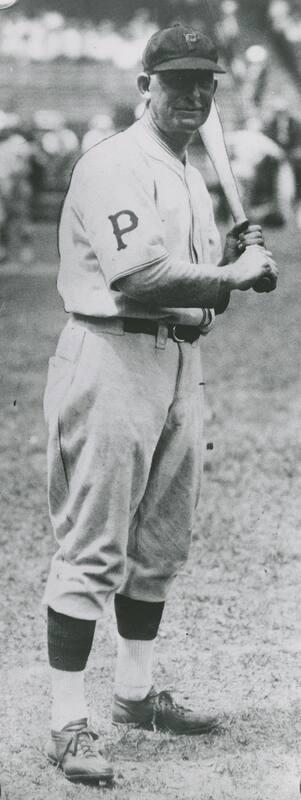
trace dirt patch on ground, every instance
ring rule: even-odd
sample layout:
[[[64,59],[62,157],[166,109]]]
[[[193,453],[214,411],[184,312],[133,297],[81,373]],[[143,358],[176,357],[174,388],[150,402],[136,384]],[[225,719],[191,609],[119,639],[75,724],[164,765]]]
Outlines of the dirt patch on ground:
[[[40,604],[50,559],[54,546],[47,515],[45,450],[46,436],[41,405],[48,360],[65,318],[55,290],[55,267],[13,268],[0,275],[1,315],[1,539],[1,672],[1,777],[9,800],[68,800],[104,795],[117,800],[168,798],[214,800],[290,800],[298,796],[301,733],[300,696],[301,631],[300,626],[301,433],[300,418],[300,265],[301,235],[293,229],[274,233],[269,237],[282,270],[279,288],[272,296],[237,295],[232,299],[230,309],[203,344],[208,413],[206,439],[214,448],[206,451],[203,490],[189,563],[170,594],[156,647],[156,685],[160,688],[176,688],[178,699],[221,714],[222,725],[218,735],[190,738],[112,728],[110,718],[115,649],[113,616],[109,616],[98,629],[87,676],[87,687],[91,702],[92,720],[103,735],[106,747],[116,765],[116,783],[112,790],[74,787],[46,762],[43,749],[48,730],[50,699],[45,636],[45,614]]]

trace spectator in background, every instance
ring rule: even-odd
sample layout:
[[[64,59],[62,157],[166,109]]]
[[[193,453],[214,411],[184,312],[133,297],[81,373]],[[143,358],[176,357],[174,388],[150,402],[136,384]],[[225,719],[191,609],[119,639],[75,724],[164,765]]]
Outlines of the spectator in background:
[[[301,145],[301,117],[298,118],[292,114],[285,99],[280,97],[272,99],[269,104],[267,116],[264,121],[264,133],[275,141],[285,150],[288,155],[297,147]]]
[[[285,0],[274,0],[269,4],[268,16],[274,32],[292,42],[301,41],[301,20],[300,5],[299,1],[295,6],[293,2],[289,3]]]
[[[10,218],[12,229],[12,234],[11,238],[17,247],[20,260],[24,263],[29,263],[34,259],[33,240],[32,215],[32,195],[31,172],[31,146],[24,136],[16,133],[11,136],[8,144],[11,157],[13,188],[10,200]]]
[[[272,0],[269,5],[268,12],[268,16],[271,22],[274,29],[280,31],[284,28],[289,18],[290,10],[289,3],[285,0]]]
[[[273,0],[270,4],[268,10],[268,17],[275,41],[281,51],[282,57],[285,58],[288,68],[296,74],[300,79],[301,73],[301,15],[300,0],[296,4],[293,0],[289,3],[285,0]]]
[[[37,194],[34,199],[34,214],[43,219],[57,219],[63,196],[68,185],[73,166],[80,153],[80,144],[78,135],[67,123],[62,113],[52,109],[41,109],[33,115],[33,136],[36,149],[39,153],[39,161],[35,163],[32,178],[36,184]]]
[[[291,163],[296,164],[296,171],[299,177],[298,184],[301,177],[300,171],[301,153],[301,116],[292,113],[287,102],[282,98],[277,98],[272,100],[269,107],[268,114],[264,122],[263,132],[281,146],[285,151]]]
[[[237,10],[238,8],[236,0],[225,0],[221,4],[221,17],[216,29],[217,37],[225,60],[228,66],[231,66],[237,56],[239,39],[239,27],[237,19]]]
[[[3,114],[0,147],[0,262],[8,260],[12,247],[23,262],[29,262],[33,259],[32,236],[32,207],[31,203],[32,189],[30,177],[31,167],[31,145],[20,132],[22,128],[21,120],[14,114]]]
[[[83,153],[90,149],[94,145],[114,134],[115,131],[113,121],[111,115],[108,113],[99,113],[93,116],[89,122],[88,129],[82,138],[81,149]]]
[[[246,117],[251,119],[256,117],[261,106],[266,86],[269,63],[269,54],[267,49],[261,45],[252,45],[245,51],[244,62],[243,97]]]
[[[108,113],[99,113],[93,116],[90,121],[88,130],[84,135],[81,144],[81,149],[83,153],[99,142],[110,137],[115,133],[127,129],[135,120],[135,112],[131,105],[124,103],[120,103],[115,106],[112,115]]]
[[[42,150],[48,159],[47,174],[49,179],[56,190],[65,190],[74,164],[80,150],[80,146],[78,138],[74,131],[69,128],[63,123],[59,128],[47,131],[42,135],[41,142]]]
[[[260,131],[258,119],[248,120],[248,129],[229,132],[226,137],[228,149],[230,154],[232,166],[248,214],[258,223],[263,223],[267,225],[279,226],[286,223],[290,215],[294,200],[295,188],[293,172],[283,149]]]
[[[298,226],[301,226],[301,116],[292,113],[287,102],[281,98],[276,98],[270,104],[268,115],[263,124],[263,132],[275,142],[284,150],[293,170],[295,181],[295,189],[297,208],[297,216]]]
[[[43,191],[46,181],[46,176],[47,160],[43,151],[40,143],[37,138],[32,124],[24,128],[24,136],[29,144],[30,146],[30,164],[29,177],[31,189],[31,216],[34,221],[36,214],[36,209],[39,203],[40,196]]]
[[[5,156],[3,159],[3,144],[0,140],[0,263],[7,261],[8,251],[8,239],[7,235],[8,229],[8,196],[10,189],[10,179],[8,170],[5,161]]]

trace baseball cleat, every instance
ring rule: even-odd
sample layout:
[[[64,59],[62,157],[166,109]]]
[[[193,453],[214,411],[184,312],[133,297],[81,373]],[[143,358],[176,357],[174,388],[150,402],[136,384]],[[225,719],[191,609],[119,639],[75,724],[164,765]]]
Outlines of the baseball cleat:
[[[100,782],[110,783],[113,779],[113,770],[110,764],[106,760],[97,746],[96,742],[98,735],[91,731],[87,726],[87,719],[81,719],[69,723],[60,731],[51,731],[51,737],[47,746],[46,753],[48,760],[54,765],[60,768],[68,780],[74,782]]]
[[[197,735],[208,733],[213,730],[218,726],[218,717],[204,717],[190,709],[182,706],[176,703],[168,691],[162,691],[157,693],[153,686],[146,698],[141,701],[130,701],[115,695],[114,699],[112,716],[114,724],[131,724],[148,729],[159,730],[181,735]]]

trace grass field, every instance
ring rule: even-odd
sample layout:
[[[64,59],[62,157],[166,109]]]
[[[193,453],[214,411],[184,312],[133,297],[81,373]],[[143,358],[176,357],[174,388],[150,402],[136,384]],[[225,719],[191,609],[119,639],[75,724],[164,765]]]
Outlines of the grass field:
[[[111,728],[110,717],[115,651],[114,628],[111,614],[98,628],[86,680],[93,724],[104,734],[107,750],[116,766],[116,783],[110,790],[69,785],[60,773],[48,765],[43,752],[49,725],[50,699],[45,632],[45,612],[40,603],[54,544],[48,520],[46,494],[46,432],[42,416],[42,397],[48,361],[65,318],[55,287],[56,273],[53,229],[41,228],[37,240],[37,262],[29,267],[12,264],[0,272],[1,342],[1,452],[0,469],[1,513],[1,637],[0,658],[1,780],[8,800],[71,800],[102,796],[118,800],[260,800],[291,800],[298,797],[301,766],[301,636],[300,612],[301,446],[300,404],[301,392],[300,275],[301,234],[293,226],[267,235],[282,270],[278,290],[270,296],[235,293],[229,310],[203,344],[208,410],[206,441],[213,443],[213,450],[207,450],[202,495],[189,563],[170,594],[156,647],[156,685],[160,688],[176,687],[178,699],[222,715],[222,728],[217,735],[189,738]]]

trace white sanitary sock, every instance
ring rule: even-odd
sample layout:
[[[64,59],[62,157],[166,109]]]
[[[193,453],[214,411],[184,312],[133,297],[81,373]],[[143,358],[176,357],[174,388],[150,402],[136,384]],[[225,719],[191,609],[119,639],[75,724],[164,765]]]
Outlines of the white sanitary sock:
[[[88,711],[85,698],[84,683],[84,670],[75,672],[60,670],[54,668],[50,668],[53,701],[52,706],[51,724],[52,730],[58,731],[62,729],[67,723],[88,717]]]
[[[154,640],[148,641],[126,639],[117,634],[118,638],[118,647],[116,671],[115,682],[115,693],[122,697],[122,698],[135,701],[144,699],[150,690],[152,683],[152,672]]]

